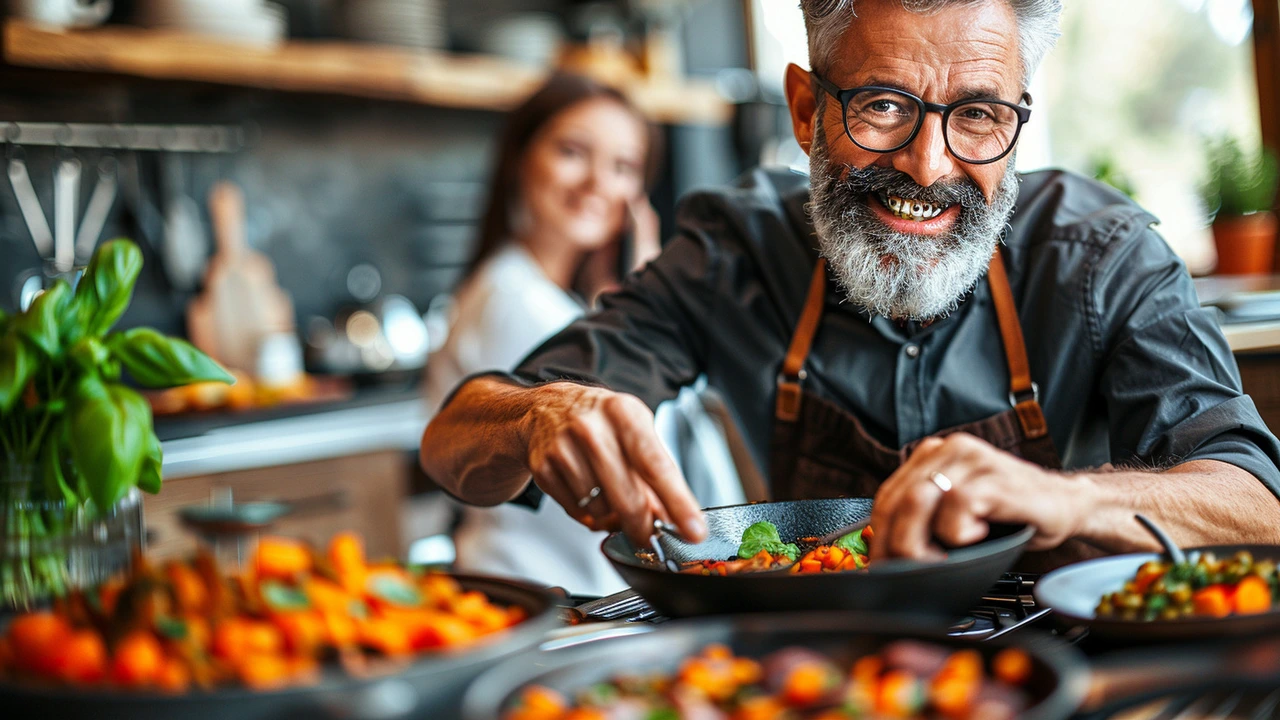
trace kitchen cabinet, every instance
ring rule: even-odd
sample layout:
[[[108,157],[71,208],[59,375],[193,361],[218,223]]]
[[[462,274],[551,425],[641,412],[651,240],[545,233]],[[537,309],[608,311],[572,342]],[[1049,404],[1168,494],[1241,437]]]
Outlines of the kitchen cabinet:
[[[338,531],[353,530],[362,534],[370,557],[402,557],[401,515],[407,493],[408,463],[404,451],[392,449],[304,462],[167,479],[160,494],[146,497],[143,509],[149,535],[148,552],[154,558],[181,556],[194,551],[198,539],[181,525],[177,513],[183,506],[207,503],[216,492],[229,489],[235,502],[271,500],[300,503],[301,509],[278,522],[273,531],[321,544]]]

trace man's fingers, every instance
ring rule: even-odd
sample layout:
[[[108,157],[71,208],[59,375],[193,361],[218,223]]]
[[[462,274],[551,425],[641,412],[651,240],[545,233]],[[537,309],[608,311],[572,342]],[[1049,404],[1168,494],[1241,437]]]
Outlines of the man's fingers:
[[[882,538],[880,529],[876,528],[876,546],[881,548],[888,556],[918,559],[930,559],[940,556],[938,549],[931,544],[931,530],[933,513],[943,493],[939,488],[924,477],[923,482],[916,480],[901,493],[894,509],[891,526]]]
[[[631,469],[655,493],[659,504],[688,540],[698,542],[706,538],[706,525],[699,506],[678,468],[659,440],[653,427],[652,415],[642,401],[632,396],[619,395],[607,400],[602,407],[618,432],[618,439]]]
[[[563,507],[568,514],[576,520],[585,524],[584,519],[589,515],[577,508],[576,501],[568,487],[553,464],[548,460],[536,464],[533,473],[533,479],[538,488]]]
[[[984,481],[977,478],[944,494],[939,501],[933,520],[933,533],[942,542],[951,547],[961,547],[979,542],[987,536],[990,527],[984,519],[990,511],[990,503],[986,501]]]
[[[573,509],[588,515],[605,516],[610,510],[603,488],[596,490],[599,486],[590,465],[572,437],[562,436],[555,441],[551,452],[546,456],[565,485],[575,504]],[[593,491],[596,496],[592,497]]]

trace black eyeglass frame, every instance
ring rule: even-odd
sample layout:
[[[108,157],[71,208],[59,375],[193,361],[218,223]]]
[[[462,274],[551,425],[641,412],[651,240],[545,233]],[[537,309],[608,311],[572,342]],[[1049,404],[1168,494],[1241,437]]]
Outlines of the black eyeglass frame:
[[[942,116],[944,143],[951,154],[963,162],[973,165],[982,165],[994,163],[1006,157],[1016,145],[1022,128],[1030,119],[1031,109],[1023,105],[1008,102],[995,98],[971,98],[945,105],[927,102],[916,96],[897,88],[874,85],[843,89],[812,71],[811,76],[818,85],[841,104],[842,120],[847,137],[856,145],[866,151],[884,154],[896,152],[910,145],[917,137],[922,127],[927,112],[939,112]],[[856,94],[867,91],[893,92],[914,101],[919,110],[915,126],[905,140],[895,147],[884,150],[870,148],[858,142],[853,136],[848,123],[848,104]],[[955,109],[972,103],[994,103],[1013,109],[1019,120],[1015,133],[1007,148],[999,155],[988,160],[976,161],[965,158],[952,148],[948,128],[949,117]],[[1030,95],[1024,92],[1023,98],[1030,103]]]

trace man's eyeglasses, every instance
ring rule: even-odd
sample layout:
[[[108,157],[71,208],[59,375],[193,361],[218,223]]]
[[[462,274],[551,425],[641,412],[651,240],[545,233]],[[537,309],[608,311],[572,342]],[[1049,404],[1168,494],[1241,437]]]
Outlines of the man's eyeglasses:
[[[815,83],[841,103],[846,133],[852,142],[869,152],[892,153],[906,147],[917,137],[927,111],[942,113],[945,144],[953,156],[968,164],[986,164],[998,161],[1012,150],[1023,126],[1030,118],[1031,108],[992,98],[967,99],[946,105],[929,103],[911,94],[887,87],[871,86],[842,89],[813,72]]]

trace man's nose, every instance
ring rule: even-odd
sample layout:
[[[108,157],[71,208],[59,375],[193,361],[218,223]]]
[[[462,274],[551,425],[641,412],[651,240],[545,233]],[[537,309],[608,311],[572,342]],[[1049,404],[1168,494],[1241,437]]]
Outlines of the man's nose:
[[[911,176],[915,182],[923,187],[931,186],[935,181],[951,174],[954,170],[954,163],[946,147],[942,117],[930,112],[925,118],[919,133],[915,139],[906,147],[892,154],[892,167]]]

